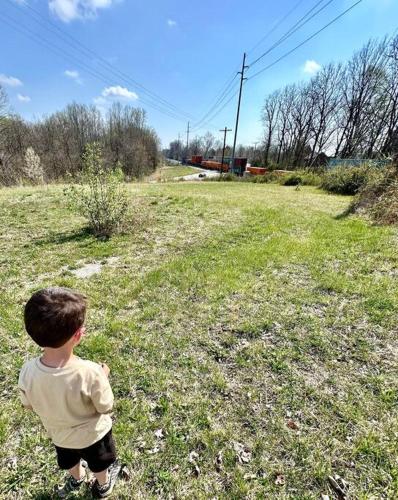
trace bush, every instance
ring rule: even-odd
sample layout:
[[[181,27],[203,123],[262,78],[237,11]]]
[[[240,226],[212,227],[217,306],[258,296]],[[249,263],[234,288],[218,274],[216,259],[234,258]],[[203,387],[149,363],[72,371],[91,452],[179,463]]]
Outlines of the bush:
[[[280,179],[280,184],[286,186],[297,186],[302,184],[302,179],[299,175],[295,174],[292,174],[285,176]]]
[[[223,173],[219,178],[215,177],[216,178],[212,178],[219,181],[228,182],[232,182],[241,181],[242,178],[241,178],[236,175],[232,173]]]
[[[373,179],[380,178],[380,169],[371,166],[363,165],[364,166],[352,167],[343,167],[343,166],[334,168],[325,173],[320,187],[329,192],[345,195],[355,195],[367,184]]]
[[[384,169],[378,177],[373,178],[361,189],[352,205],[353,211],[363,212],[369,215],[375,222],[383,224],[398,224],[398,166]]]
[[[112,169],[105,168],[103,164],[101,149],[98,143],[93,143],[86,146],[82,159],[83,165],[83,169],[79,179],[79,184],[68,187],[65,191],[73,208],[88,219],[90,227],[95,235],[99,237],[109,237],[122,228],[127,218],[127,194],[123,186],[123,174],[120,167]]]
[[[272,172],[267,172],[266,174],[262,175],[256,175],[248,178],[250,182],[257,183],[270,183],[277,182],[279,178],[278,179],[278,175]]]
[[[291,174],[285,175],[280,178],[280,184],[287,186],[296,186],[301,185],[320,186],[322,182],[322,178],[318,175],[312,172],[304,171],[298,171]]]

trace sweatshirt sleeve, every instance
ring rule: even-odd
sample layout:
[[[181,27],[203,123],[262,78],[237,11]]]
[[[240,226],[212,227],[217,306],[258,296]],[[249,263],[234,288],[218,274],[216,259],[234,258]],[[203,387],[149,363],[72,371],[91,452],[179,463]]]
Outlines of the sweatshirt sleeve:
[[[110,384],[108,379],[105,374],[100,367],[95,374],[91,389],[91,398],[94,405],[98,413],[102,414],[111,413],[113,406],[114,398]]]
[[[30,402],[27,396],[25,386],[23,380],[23,371],[21,371],[19,375],[18,385],[20,398],[21,402],[24,407],[28,409],[32,409],[32,407]]]

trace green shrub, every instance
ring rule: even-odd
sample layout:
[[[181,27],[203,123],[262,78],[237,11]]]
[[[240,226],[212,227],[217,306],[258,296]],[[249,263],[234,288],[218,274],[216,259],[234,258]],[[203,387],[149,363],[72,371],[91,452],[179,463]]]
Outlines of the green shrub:
[[[65,189],[65,194],[68,198],[70,205],[82,215],[88,219],[89,225],[95,235],[99,237],[109,237],[122,228],[127,218],[127,194],[123,186],[123,173],[120,167],[109,169],[103,165],[101,149],[98,143],[87,144],[83,157],[83,169],[78,181],[80,182]]]
[[[380,177],[380,169],[366,165],[355,167],[344,167],[342,166],[331,169],[324,174],[321,187],[327,191],[338,194],[347,195],[355,195],[367,184],[373,179]]]
[[[279,178],[278,175],[272,172],[267,172],[266,174],[262,175],[258,175],[250,177],[248,177],[249,181],[255,183],[270,183],[277,182]]]
[[[312,172],[307,171],[299,171],[289,174],[282,176],[279,181],[281,185],[289,186],[306,185],[316,186],[320,186],[322,182],[322,177],[319,175]]]
[[[281,185],[288,186],[297,186],[302,184],[302,177],[296,174],[290,174],[285,176],[281,177],[280,182]]]
[[[242,179],[236,175],[232,173],[223,173],[219,178],[215,178],[215,180],[217,180],[225,182],[234,182],[239,181]]]

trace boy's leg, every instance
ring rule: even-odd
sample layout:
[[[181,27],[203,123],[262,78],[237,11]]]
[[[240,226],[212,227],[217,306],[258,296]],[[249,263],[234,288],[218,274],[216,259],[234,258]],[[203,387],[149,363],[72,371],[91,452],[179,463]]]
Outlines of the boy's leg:
[[[115,445],[112,435],[112,430],[110,430],[104,437],[90,447],[83,450],[82,456],[87,462],[89,467],[96,479],[92,489],[93,496],[99,498],[104,498],[110,495],[117,480],[121,467],[121,466],[117,460]]]
[[[108,468],[103,471],[99,472],[93,472],[94,475],[100,486],[107,484],[109,480],[109,477]]]
[[[88,466],[100,484],[104,484],[109,480],[108,475],[108,469],[116,460],[116,453],[115,444],[112,435],[112,430],[110,430],[103,438],[89,447],[81,451],[81,456],[88,464]]]
[[[57,458],[58,464],[61,470],[66,470],[70,473],[63,487],[56,489],[56,494],[61,498],[66,498],[71,492],[79,490],[85,481],[85,472],[82,464],[79,450],[67,449],[55,446],[57,454]]]
[[[111,495],[114,487],[118,478],[122,467],[117,459],[114,463],[109,466],[107,470],[100,473],[95,473],[96,480],[92,488],[92,493],[95,498],[103,498],[107,497]],[[103,481],[106,476],[107,478],[106,482],[102,483],[99,481]]]
[[[82,461],[80,460],[76,465],[68,470],[68,471],[71,475],[76,481],[80,481],[80,480],[84,479],[85,475],[85,470],[83,466],[82,465]]]

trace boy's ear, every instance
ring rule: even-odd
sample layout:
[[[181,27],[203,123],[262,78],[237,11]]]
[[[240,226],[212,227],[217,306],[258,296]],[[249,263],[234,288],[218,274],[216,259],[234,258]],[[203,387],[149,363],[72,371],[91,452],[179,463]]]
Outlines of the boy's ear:
[[[83,326],[81,326],[75,333],[73,337],[74,337],[75,341],[80,341],[80,340],[83,336],[85,332],[85,327]]]

